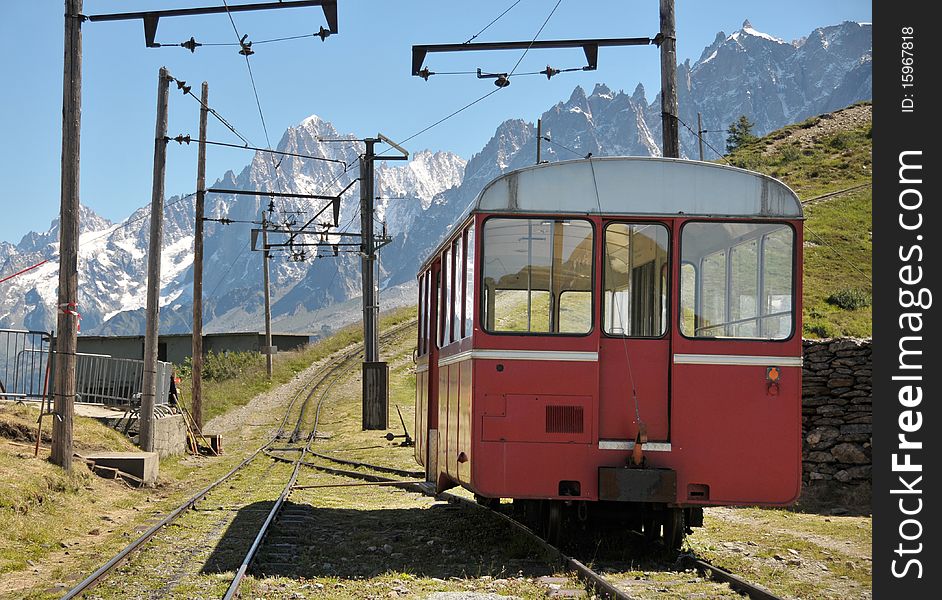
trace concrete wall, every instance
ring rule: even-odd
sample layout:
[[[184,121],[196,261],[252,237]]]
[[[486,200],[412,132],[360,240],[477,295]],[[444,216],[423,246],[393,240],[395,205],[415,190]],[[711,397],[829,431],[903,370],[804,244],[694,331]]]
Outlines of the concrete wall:
[[[117,358],[123,358],[143,360],[143,337],[139,338],[106,338],[94,337],[86,338],[79,335],[78,342],[78,352],[83,353],[108,355]]]
[[[869,506],[871,498],[872,444],[872,341],[868,339],[834,339],[830,340],[805,340],[803,345],[804,355],[802,413],[803,435],[803,483],[802,502],[819,502],[840,506]]]
[[[120,337],[78,336],[78,351],[84,353],[103,354],[118,358],[143,359],[143,336]],[[250,333],[214,334],[203,335],[203,354],[211,351],[215,353],[248,351],[257,353],[264,344],[264,334]],[[188,335],[160,335],[159,340],[160,359],[180,365],[192,354],[192,338]],[[281,351],[299,348],[309,343],[311,337],[306,335],[292,334],[274,334],[272,343]]]

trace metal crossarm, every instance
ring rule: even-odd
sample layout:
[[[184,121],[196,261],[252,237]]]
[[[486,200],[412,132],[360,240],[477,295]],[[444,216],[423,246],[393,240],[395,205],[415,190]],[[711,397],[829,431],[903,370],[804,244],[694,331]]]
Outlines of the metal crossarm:
[[[412,76],[421,76],[422,67],[428,53],[480,51],[544,49],[574,48],[581,47],[585,54],[587,62],[586,70],[596,70],[598,62],[598,51],[599,47],[645,45],[659,45],[661,38],[660,34],[652,38],[645,37],[629,38],[618,38],[530,41],[506,42],[487,42],[474,44],[460,43],[425,45],[413,45],[412,54]]]
[[[295,1],[256,3],[239,5],[204,7],[123,13],[91,15],[86,18],[91,22],[132,20],[139,19],[143,21],[146,47],[160,47],[154,42],[160,17],[187,16],[290,8],[299,8],[315,6],[321,6],[331,34],[338,34],[338,23],[337,0],[293,0]]]

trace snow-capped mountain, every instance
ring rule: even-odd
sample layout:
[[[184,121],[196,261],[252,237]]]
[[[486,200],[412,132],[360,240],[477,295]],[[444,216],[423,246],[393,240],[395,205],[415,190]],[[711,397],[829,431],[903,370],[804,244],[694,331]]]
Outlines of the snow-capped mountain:
[[[755,123],[757,134],[871,97],[871,25],[849,22],[822,28],[793,43],[758,31],[747,21],[731,36],[720,32],[695,63],[678,64],[680,118],[694,130],[700,111],[709,144],[724,151],[726,127],[744,113]],[[380,163],[377,167],[377,221],[385,221],[394,241],[382,250],[380,282],[384,306],[414,301],[411,289],[419,262],[443,237],[485,183],[501,173],[535,162],[536,140],[534,124],[512,118],[500,125],[484,148],[467,162],[450,152],[415,152],[407,163]],[[145,205],[120,224],[110,223],[83,206],[79,301],[84,333],[129,334],[143,332],[149,207]],[[543,159],[554,161],[592,155],[660,155],[660,97],[649,99],[640,84],[630,94],[598,84],[589,95],[578,86],[567,101],[557,103],[542,115],[544,131],[554,142],[543,142]],[[258,154],[238,175],[229,171],[211,187],[329,195],[339,193],[358,176],[357,157],[362,148],[351,134],[341,134],[323,118],[313,115],[285,132],[277,149],[327,159],[323,161]],[[308,248],[303,263],[277,252],[271,262],[274,329],[309,332],[358,317],[360,285],[359,256],[354,253],[316,257]],[[250,223],[205,222],[204,315],[207,331],[259,330],[262,326],[261,255],[250,250]],[[55,320],[58,226],[55,220],[48,232],[27,234],[16,246],[0,241],[0,278],[49,258],[45,264],[4,283],[0,302],[0,327],[53,328]],[[181,333],[190,329],[192,298],[193,197],[172,197],[166,201],[161,280],[161,331]],[[269,198],[212,194],[207,199],[207,217],[246,221],[258,220]],[[322,200],[277,199],[272,225],[302,224],[326,204]],[[340,230],[358,231],[359,190],[355,182],[341,198]],[[696,137],[681,125],[682,154],[697,158]],[[333,218],[329,209],[317,221],[325,223]],[[717,157],[708,149],[707,160]]]

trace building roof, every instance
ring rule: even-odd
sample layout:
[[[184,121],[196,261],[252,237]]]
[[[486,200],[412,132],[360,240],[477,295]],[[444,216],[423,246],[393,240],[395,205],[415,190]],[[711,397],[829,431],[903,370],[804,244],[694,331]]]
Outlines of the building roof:
[[[145,334],[133,335],[87,335],[79,334],[78,340],[100,340],[123,339],[143,339]],[[204,333],[202,338],[215,337],[256,336],[264,336],[265,332],[236,332],[220,333]],[[318,334],[298,333],[276,333],[272,332],[272,337],[298,337],[309,338]],[[192,338],[192,333],[184,333],[166,334],[160,333],[157,338]]]

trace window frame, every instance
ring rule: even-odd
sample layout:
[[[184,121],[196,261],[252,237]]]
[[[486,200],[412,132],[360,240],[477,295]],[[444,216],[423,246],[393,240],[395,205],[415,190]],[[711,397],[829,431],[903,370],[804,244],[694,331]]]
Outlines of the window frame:
[[[482,221],[477,234],[481,239],[477,261],[478,271],[475,275],[479,301],[476,307],[476,314],[482,332],[488,335],[499,336],[516,336],[558,338],[573,338],[588,337],[594,334],[597,324],[595,319],[598,306],[597,282],[598,256],[598,229],[596,221],[586,215],[550,214],[514,214],[510,215],[494,214],[488,216]],[[584,333],[492,331],[488,329],[486,317],[486,288],[484,284],[485,268],[487,257],[486,230],[487,222],[493,219],[512,220],[528,220],[581,221],[589,224],[592,237],[592,267],[590,276],[589,291],[591,295],[590,328]]]
[[[464,292],[464,303],[461,319],[462,323],[460,339],[466,339],[473,336],[474,328],[474,297],[476,289],[474,272],[478,269],[475,263],[476,251],[474,246],[476,234],[474,222],[464,228],[462,235],[464,246],[463,256],[464,260],[464,278],[463,282]],[[468,266],[471,266],[472,276],[468,277]]]
[[[696,278],[695,297],[695,315],[694,328],[697,329],[697,317],[702,300],[702,260],[713,253],[700,257],[697,264],[683,259],[684,231],[688,224],[722,224],[727,223],[769,225],[781,225],[789,228],[791,235],[791,320],[791,326],[788,335],[782,338],[736,337],[712,337],[689,335],[680,327],[683,317],[682,289],[680,289],[681,281],[678,282],[678,300],[675,312],[680,336],[687,340],[698,342],[767,343],[786,343],[792,341],[796,335],[798,322],[801,316],[802,307],[797,293],[798,275],[798,241],[797,228],[794,222],[785,220],[759,219],[691,219],[683,222],[680,226],[678,235],[679,257],[678,265],[689,264],[693,265]],[[729,291],[730,250],[736,246],[726,246],[724,250],[728,256],[725,261],[727,277],[725,292]],[[764,241],[758,244],[760,259],[764,252]],[[758,241],[768,235],[767,233],[755,239]],[[762,263],[759,261],[759,271],[762,272]],[[729,299],[728,292],[725,301],[728,305]],[[761,274],[758,279],[764,280]],[[758,294],[763,293],[760,287]],[[756,320],[763,318],[757,315]]]
[[[615,224],[626,225],[661,225],[667,232],[667,258],[665,264],[667,268],[667,289],[664,333],[654,336],[627,335],[607,332],[604,323],[600,329],[601,335],[608,338],[617,339],[664,339],[671,334],[672,324],[670,305],[673,294],[672,284],[673,256],[673,232],[671,227],[668,223],[658,220],[647,221],[643,220],[634,220],[614,219],[603,222],[602,237],[600,241],[601,258],[603,262],[606,257],[606,242],[605,237],[608,227]],[[604,320],[605,298],[606,291],[605,272],[603,268],[602,273],[599,300],[599,309],[600,319]],[[661,272],[655,272],[655,279],[660,278]],[[658,312],[662,310],[659,305]]]

